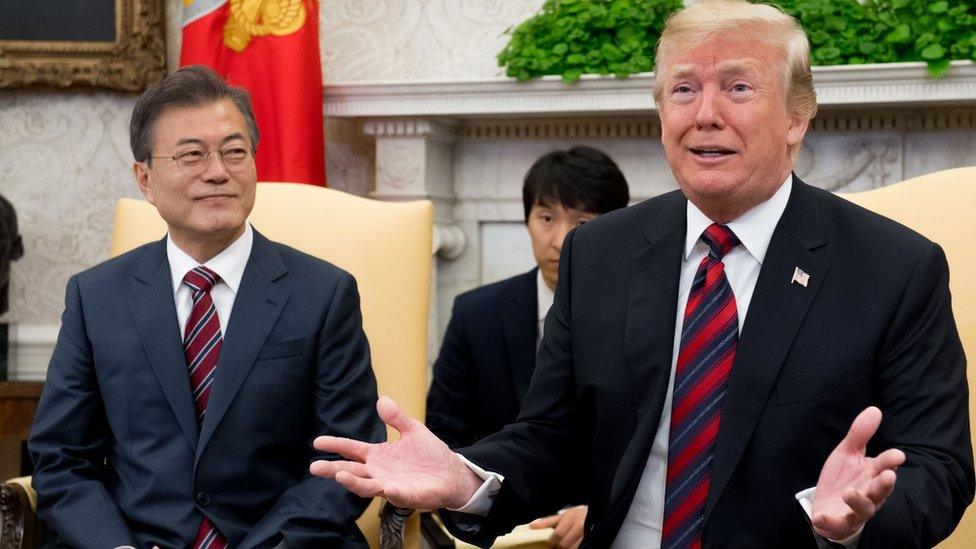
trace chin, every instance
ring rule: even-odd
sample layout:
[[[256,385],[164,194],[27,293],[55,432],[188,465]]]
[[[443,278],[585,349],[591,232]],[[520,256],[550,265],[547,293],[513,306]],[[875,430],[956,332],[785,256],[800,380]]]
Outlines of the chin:
[[[686,195],[691,195],[703,197],[714,198],[727,195],[733,191],[738,187],[737,183],[734,177],[730,177],[728,173],[707,173],[705,174],[695,174],[687,180],[679,183]]]

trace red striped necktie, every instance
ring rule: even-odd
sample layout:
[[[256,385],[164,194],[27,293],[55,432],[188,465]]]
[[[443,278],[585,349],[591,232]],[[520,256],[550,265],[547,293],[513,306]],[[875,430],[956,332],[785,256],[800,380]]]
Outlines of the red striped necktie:
[[[711,224],[700,237],[709,247],[709,253],[701,261],[692,284],[685,311],[675,374],[670,425],[662,549],[701,548],[705,505],[711,477],[711,465],[729,378],[738,343],[738,318],[735,298],[724,271],[723,256],[740,243],[734,233],[725,225]]]
[[[215,372],[222,344],[222,336],[218,315],[210,294],[211,289],[220,279],[219,275],[204,266],[199,266],[188,272],[182,280],[192,291],[192,309],[186,324],[183,343],[190,385],[198,420],[202,424],[213,385]],[[203,517],[198,529],[193,545],[193,549],[223,549],[228,546],[228,542],[207,518]]]

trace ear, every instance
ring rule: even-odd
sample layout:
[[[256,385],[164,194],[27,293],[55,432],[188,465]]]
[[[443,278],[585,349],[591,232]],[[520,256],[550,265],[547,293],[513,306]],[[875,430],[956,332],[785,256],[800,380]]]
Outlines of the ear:
[[[155,205],[154,198],[150,181],[151,178],[149,166],[144,162],[135,162],[133,165],[133,169],[136,180],[140,190],[149,203]]]
[[[809,126],[809,119],[794,113],[790,118],[790,124],[787,133],[787,143],[790,148],[794,147],[801,144]]]

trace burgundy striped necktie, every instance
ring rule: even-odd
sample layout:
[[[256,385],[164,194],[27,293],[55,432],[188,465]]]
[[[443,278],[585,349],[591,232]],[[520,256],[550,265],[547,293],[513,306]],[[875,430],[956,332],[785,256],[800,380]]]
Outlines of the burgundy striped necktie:
[[[692,284],[684,315],[672,397],[664,519],[661,548],[666,549],[701,547],[705,504],[711,477],[711,465],[729,378],[738,343],[738,318],[735,298],[724,271],[723,256],[740,243],[734,233],[725,225],[712,224],[701,234],[710,252],[701,261]]]
[[[222,344],[222,337],[218,315],[210,294],[212,288],[220,278],[215,272],[203,266],[198,266],[186,274],[183,281],[191,290],[193,306],[185,327],[184,342],[185,355],[191,390],[199,424],[203,421],[214,380],[215,369],[217,365]],[[228,542],[207,518],[203,517],[198,529],[193,545],[193,549],[223,549],[228,546]]]

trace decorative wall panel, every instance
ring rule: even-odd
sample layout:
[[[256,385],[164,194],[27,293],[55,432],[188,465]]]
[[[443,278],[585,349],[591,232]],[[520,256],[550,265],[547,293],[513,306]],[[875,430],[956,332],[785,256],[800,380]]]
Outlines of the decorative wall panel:
[[[128,123],[134,97],[109,93],[87,94],[68,94],[2,93],[0,99],[0,190],[17,208],[20,228],[24,238],[25,255],[12,269],[10,322],[29,324],[58,323],[62,309],[65,284],[69,276],[91,266],[107,257],[115,201],[120,197],[139,195],[133,178],[128,140]]]
[[[544,0],[323,0],[321,34],[324,79],[327,83],[363,80],[405,80],[439,78],[489,76],[500,74],[495,57],[509,40],[502,31],[534,14],[542,4]]]

